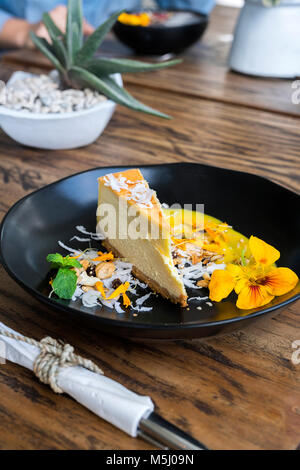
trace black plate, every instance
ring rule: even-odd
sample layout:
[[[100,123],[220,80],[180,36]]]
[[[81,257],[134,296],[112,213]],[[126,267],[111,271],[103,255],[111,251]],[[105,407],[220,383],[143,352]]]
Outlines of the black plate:
[[[300,283],[288,294],[276,298],[266,307],[249,311],[241,311],[236,308],[234,295],[219,303],[214,303],[212,307],[202,302],[202,310],[198,310],[192,300],[188,310],[175,305],[160,297],[151,296],[145,305],[153,306],[153,310],[136,316],[127,313],[119,314],[107,308],[84,308],[80,301],[72,302],[47,297],[49,287],[46,282],[49,266],[45,259],[49,252],[64,251],[57,244],[58,239],[75,248],[85,248],[86,244],[68,240],[76,233],[75,225],[83,225],[90,231],[95,231],[95,214],[97,203],[97,177],[110,172],[121,171],[124,167],[93,169],[64,179],[43,188],[27,196],[15,204],[4,218],[1,229],[1,252],[3,265],[9,274],[32,295],[53,307],[102,329],[118,335],[133,337],[159,339],[173,339],[209,336],[241,327],[258,318],[285,306],[300,297]],[[190,163],[179,163],[141,167],[144,176],[156,190],[161,201],[169,204],[178,203],[205,203],[205,212],[229,223],[239,231],[247,236],[254,234],[281,250],[280,265],[289,267],[300,275],[300,196],[263,178],[245,173]],[[199,295],[199,290],[191,294]]]
[[[118,39],[123,43],[134,50],[137,54],[146,55],[162,55],[170,53],[177,54],[185,50],[200,39],[207,27],[208,23],[208,16],[196,12],[192,12],[197,16],[198,21],[192,24],[168,27],[158,25],[145,27],[128,25],[117,21],[113,27],[113,31]],[[172,10],[175,11],[183,11],[181,10]]]

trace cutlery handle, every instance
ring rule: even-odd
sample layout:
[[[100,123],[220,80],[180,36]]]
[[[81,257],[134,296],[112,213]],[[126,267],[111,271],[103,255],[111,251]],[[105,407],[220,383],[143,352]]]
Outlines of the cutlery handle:
[[[162,449],[183,450],[208,450],[207,447],[177,427],[173,425],[154,412],[152,412],[149,417],[140,421],[138,432],[138,436],[144,439]]]

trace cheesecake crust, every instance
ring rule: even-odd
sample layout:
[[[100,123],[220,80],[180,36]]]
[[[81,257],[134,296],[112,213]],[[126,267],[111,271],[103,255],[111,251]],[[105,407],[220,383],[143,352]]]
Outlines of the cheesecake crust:
[[[187,307],[187,296],[183,295],[179,297],[175,297],[171,295],[166,289],[162,287],[155,281],[149,278],[143,273],[135,266],[133,264],[132,271],[134,276],[141,280],[141,281],[145,283],[156,293],[158,293],[164,297],[174,303],[178,303],[183,307]],[[102,241],[102,245],[109,251],[113,253],[115,257],[123,258],[122,254],[117,251],[109,242],[107,239]]]

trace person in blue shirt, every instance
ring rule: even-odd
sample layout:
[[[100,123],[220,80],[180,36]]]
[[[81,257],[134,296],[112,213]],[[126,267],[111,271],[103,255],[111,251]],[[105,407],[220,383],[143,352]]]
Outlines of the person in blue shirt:
[[[32,29],[39,36],[47,38],[47,32],[41,21],[43,12],[48,11],[53,19],[62,30],[65,26],[67,9],[66,11],[67,0],[0,0],[0,48],[12,48],[31,47],[33,46],[30,40],[29,33]],[[117,10],[128,9],[133,10],[141,7],[142,0],[83,0],[83,12],[85,18],[83,27],[83,31],[85,35],[91,34],[97,26],[103,22],[107,17]],[[214,0],[155,0],[160,8],[165,9],[172,8],[192,10],[205,14],[209,14],[214,5]]]

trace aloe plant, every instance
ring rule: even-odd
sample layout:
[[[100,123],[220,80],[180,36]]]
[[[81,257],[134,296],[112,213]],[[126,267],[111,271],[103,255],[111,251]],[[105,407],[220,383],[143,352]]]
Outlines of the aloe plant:
[[[83,23],[82,0],[69,0],[66,25],[66,33],[61,32],[48,13],[44,13],[43,21],[51,39],[51,43],[43,38],[38,37],[35,33],[31,32],[31,38],[36,47],[45,55],[59,72],[63,85],[74,88],[86,87],[98,91],[115,102],[134,110],[169,119],[169,116],[141,103],[129,94],[124,88],[119,86],[111,76],[115,73],[134,73],[161,69],[181,62],[181,60],[173,60],[155,64],[150,64],[139,61],[119,58],[107,58],[95,57],[95,53],[99,48],[105,36],[110,30],[123,10],[113,14],[91,34],[84,43],[83,39],[82,24]]]

